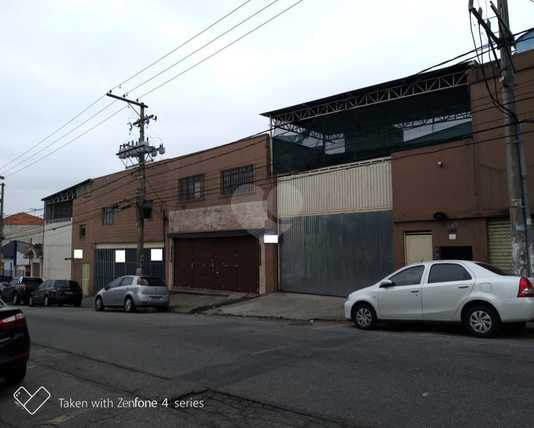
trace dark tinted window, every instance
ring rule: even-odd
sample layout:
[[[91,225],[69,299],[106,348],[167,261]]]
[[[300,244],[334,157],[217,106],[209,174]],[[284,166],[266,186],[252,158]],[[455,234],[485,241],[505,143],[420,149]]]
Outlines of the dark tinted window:
[[[253,184],[255,179],[254,168],[253,164],[248,166],[240,167],[227,170],[221,172],[221,192],[225,195],[231,195],[235,193],[245,193],[254,191],[254,186]]]
[[[133,277],[129,276],[122,278],[121,286],[124,286],[131,285],[133,281]]]
[[[148,286],[158,286],[165,287],[164,283],[160,278],[156,277],[141,277],[137,280],[139,285]]]
[[[421,279],[424,271],[424,266],[423,265],[419,266],[416,266],[408,268],[400,272],[389,278],[393,282],[395,286],[416,285],[421,283]]]
[[[81,289],[79,285],[76,281],[68,281],[69,287],[72,290],[81,290]]]
[[[120,282],[121,282],[123,277],[119,277],[109,283],[108,286],[109,288],[113,288],[119,286]]]
[[[29,285],[38,285],[42,283],[43,282],[41,278],[32,278],[26,277],[22,279],[22,283]]]
[[[442,264],[436,264],[432,266],[430,271],[428,283],[432,283],[449,282],[471,280],[471,275],[463,267],[457,264],[448,264],[444,263]]]
[[[479,266],[485,269],[498,275],[510,275],[510,274],[492,265],[484,263],[475,263]]]
[[[193,176],[186,177],[179,179],[178,186],[179,190],[178,195],[178,199],[181,201],[185,201],[203,199],[204,197],[204,191],[205,175],[197,175]]]
[[[58,289],[66,289],[70,288],[69,286],[69,282],[66,280],[56,280],[54,283],[55,288]]]

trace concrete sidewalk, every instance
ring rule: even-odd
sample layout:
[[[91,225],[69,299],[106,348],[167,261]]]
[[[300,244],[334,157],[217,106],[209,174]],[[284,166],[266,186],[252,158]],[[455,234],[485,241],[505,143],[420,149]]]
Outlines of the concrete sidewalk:
[[[258,317],[275,318],[299,320],[316,320],[339,321],[344,320],[343,304],[345,299],[341,297],[322,296],[281,292],[277,292],[241,302],[227,305],[203,312],[203,313],[217,315],[226,315],[246,317]]]
[[[244,301],[257,297],[257,295],[237,292],[197,289],[181,288],[175,288],[170,291],[170,311],[175,312],[188,314],[201,312],[222,306]]]

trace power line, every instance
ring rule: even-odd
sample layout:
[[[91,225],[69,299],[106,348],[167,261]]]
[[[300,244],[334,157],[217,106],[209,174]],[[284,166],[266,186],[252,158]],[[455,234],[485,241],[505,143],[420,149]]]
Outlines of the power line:
[[[196,67],[207,61],[244,38],[261,28],[304,1],[305,0],[300,0],[283,10],[238,38],[224,46],[218,50],[194,64],[178,74],[148,91],[139,97],[140,98],[159,89],[179,77]],[[30,166],[34,165],[35,163],[48,157],[64,147],[68,145],[99,126],[104,123],[119,112],[119,110],[100,122],[99,124],[91,128],[87,131],[74,138],[48,154],[38,159],[37,161],[16,170],[7,175],[9,176],[14,175]],[[95,114],[92,118],[111,106],[110,102],[106,107]],[[76,130],[88,121],[86,121],[73,129]]]
[[[249,3],[252,0],[246,0],[238,6],[208,26],[165,54],[148,65],[143,67],[138,71],[123,81],[113,87],[112,89],[118,88],[130,81],[155,65],[168,57],[200,36],[205,33]],[[59,132],[73,122],[98,103],[105,98],[104,94],[93,101],[65,123],[18,155],[4,163],[0,165],[0,170],[31,151]]]

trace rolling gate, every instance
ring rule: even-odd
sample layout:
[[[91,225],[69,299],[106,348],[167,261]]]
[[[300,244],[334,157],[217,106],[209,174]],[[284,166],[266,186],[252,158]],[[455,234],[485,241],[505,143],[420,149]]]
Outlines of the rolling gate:
[[[136,271],[136,249],[125,249],[126,263],[115,263],[115,251],[123,248],[116,249],[95,249],[95,271],[94,292],[96,293],[108,283],[119,276],[128,275],[135,275]],[[145,256],[145,275],[160,277],[164,280],[164,261],[150,261],[150,249],[145,248],[144,254]]]
[[[234,291],[250,293],[258,293],[259,287],[260,250],[257,238],[246,233],[241,233],[236,236],[215,236],[208,234],[201,237],[174,239],[174,286],[180,287]]]
[[[393,242],[391,164],[389,158],[347,164],[284,177],[278,180],[278,204],[281,240],[280,249],[280,289],[285,291],[337,296],[345,296],[350,292],[370,285],[389,273],[393,270]]]

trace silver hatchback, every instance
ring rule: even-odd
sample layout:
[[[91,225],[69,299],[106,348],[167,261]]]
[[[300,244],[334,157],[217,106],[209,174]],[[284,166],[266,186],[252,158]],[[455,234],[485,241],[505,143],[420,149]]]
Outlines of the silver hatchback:
[[[108,284],[98,292],[95,298],[95,310],[100,311],[105,309],[105,307],[123,307],[126,312],[134,312],[137,307],[154,307],[160,311],[164,311],[168,310],[169,304],[169,292],[164,282],[159,277],[129,275],[117,278]]]

